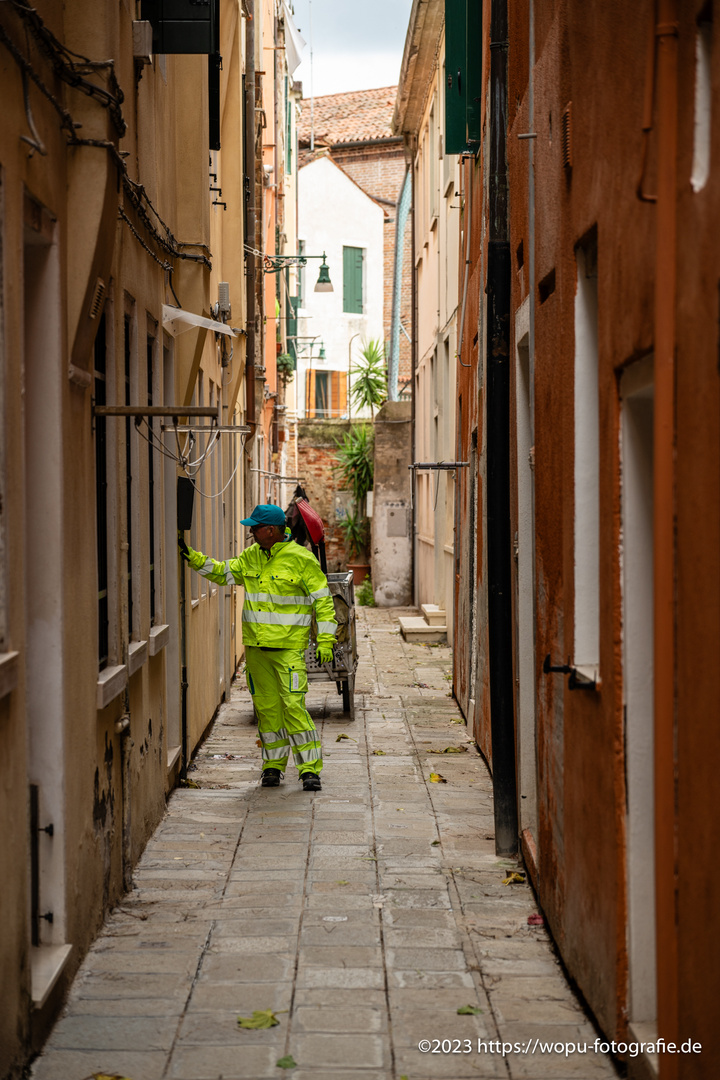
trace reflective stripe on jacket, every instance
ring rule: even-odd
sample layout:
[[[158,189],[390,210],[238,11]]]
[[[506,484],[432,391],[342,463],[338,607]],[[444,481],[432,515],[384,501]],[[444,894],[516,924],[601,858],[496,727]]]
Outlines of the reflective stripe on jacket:
[[[333,644],[337,627],[333,602],[326,578],[313,554],[292,540],[277,542],[267,554],[256,542],[237,557],[220,562],[190,548],[188,560],[191,568],[212,581],[224,585],[241,584],[245,590],[243,613],[243,640],[246,645],[264,647],[306,649],[309,642],[312,613],[314,609],[318,627],[317,644]]]

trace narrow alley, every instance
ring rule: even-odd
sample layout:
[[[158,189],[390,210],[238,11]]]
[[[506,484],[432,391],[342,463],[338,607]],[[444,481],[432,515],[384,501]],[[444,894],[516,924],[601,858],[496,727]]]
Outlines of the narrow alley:
[[[600,1040],[563,975],[518,862],[495,857],[491,779],[449,691],[452,659],[449,647],[407,644],[397,630],[401,609],[359,608],[359,664],[354,723],[343,714],[334,688],[312,682],[307,704],[322,735],[325,762],[322,793],[303,793],[291,767],[279,789],[259,788],[260,755],[249,693],[241,674],[196,757],[189,787],[177,789],[134,874],[132,890],[113,911],[77,974],[66,1007],[32,1073],[34,1080],[74,1080],[99,1075],[142,1080],[242,1080],[289,1075],[295,1080],[399,1080],[544,1077],[592,1080],[617,1076],[610,1058],[593,1049]],[[241,1029],[237,1019],[270,1010],[278,1024],[265,1030]]]

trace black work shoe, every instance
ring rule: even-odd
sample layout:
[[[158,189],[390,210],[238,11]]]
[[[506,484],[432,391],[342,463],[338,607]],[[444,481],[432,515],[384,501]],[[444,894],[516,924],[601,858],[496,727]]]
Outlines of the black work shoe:
[[[319,775],[313,772],[309,772],[302,773],[299,778],[302,780],[304,791],[318,791],[322,789],[321,781]]]
[[[279,786],[282,774],[280,770],[273,768],[267,768],[262,771],[261,787],[275,787]]]

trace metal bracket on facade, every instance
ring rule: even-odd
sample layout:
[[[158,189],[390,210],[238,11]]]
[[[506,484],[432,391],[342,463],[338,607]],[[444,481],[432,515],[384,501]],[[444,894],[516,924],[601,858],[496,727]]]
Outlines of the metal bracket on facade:
[[[236,425],[191,425],[163,424],[160,431],[175,431],[179,433],[220,434],[227,433],[245,435],[250,434],[252,429],[248,426]]]
[[[597,686],[596,680],[586,678],[573,666],[568,664],[558,665],[552,665],[551,659],[551,655],[547,654],[544,659],[543,670],[544,674],[555,673],[569,674],[568,687],[569,690],[595,690]]]
[[[134,417],[153,416],[163,416],[175,418],[180,416],[195,417],[208,417],[217,419],[218,413],[217,407],[211,406],[178,405],[168,406],[106,405],[93,405],[93,415],[98,416],[130,416]]]
[[[432,462],[428,463],[416,462],[407,467],[410,470],[424,469],[431,470],[446,470],[451,471],[461,467],[467,467],[470,462]]]

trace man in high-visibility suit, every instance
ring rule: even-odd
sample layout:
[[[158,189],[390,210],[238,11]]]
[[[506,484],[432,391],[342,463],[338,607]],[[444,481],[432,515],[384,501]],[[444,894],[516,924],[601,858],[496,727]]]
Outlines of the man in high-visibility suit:
[[[242,622],[248,683],[256,713],[263,757],[262,787],[278,787],[291,749],[305,790],[321,791],[322,752],[318,732],[304,705],[308,682],[304,654],[309,642],[312,610],[317,620],[316,654],[321,663],[332,662],[337,623],[327,579],[312,552],[290,540],[283,510],[276,504],[257,505],[249,518],[242,521],[252,532],[255,542],[237,557],[220,562],[188,547],[182,539],[178,541],[181,553],[193,570],[219,584],[242,584],[245,590]]]

